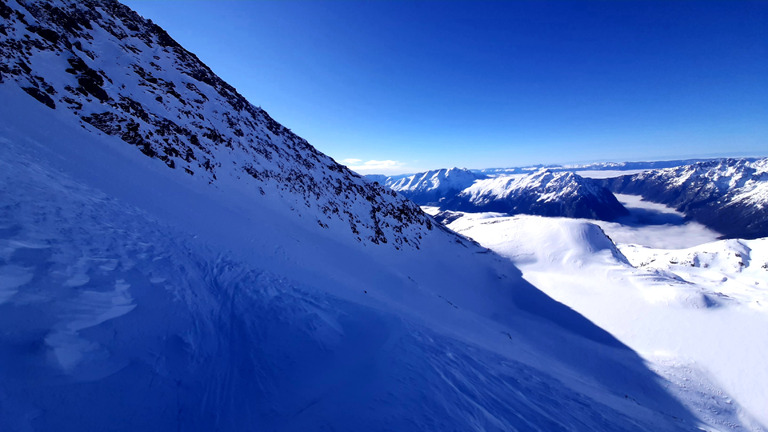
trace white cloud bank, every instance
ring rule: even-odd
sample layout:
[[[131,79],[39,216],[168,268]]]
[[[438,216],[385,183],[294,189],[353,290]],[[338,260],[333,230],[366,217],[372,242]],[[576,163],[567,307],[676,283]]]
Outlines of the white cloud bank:
[[[349,158],[341,161],[344,164],[351,170],[362,173],[386,173],[394,171],[401,170],[405,164],[401,162],[392,160],[376,160],[362,161],[361,159]]]

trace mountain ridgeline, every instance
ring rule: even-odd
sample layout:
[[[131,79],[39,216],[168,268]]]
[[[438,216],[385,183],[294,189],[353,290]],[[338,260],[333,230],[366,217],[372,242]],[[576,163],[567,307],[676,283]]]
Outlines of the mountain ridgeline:
[[[487,178],[485,176],[476,174],[468,170],[459,168],[433,170],[399,178],[384,178],[382,183],[420,205],[433,205],[438,206],[447,199],[458,194],[478,180]]]
[[[707,161],[676,167],[649,171],[637,174],[602,180],[602,184],[617,193],[640,195],[646,200],[667,205],[685,213],[686,217],[697,221],[719,232],[726,238],[741,238],[750,239],[768,236],[768,159],[724,159]]]
[[[629,213],[610,191],[593,181],[570,172],[553,172],[547,169],[541,169],[524,177],[498,177],[477,182],[457,195],[448,200],[440,208],[444,210],[453,210],[469,212],[485,211],[506,213],[511,215],[524,214],[605,220],[613,220]]]
[[[180,170],[214,184],[222,180],[242,180],[263,195],[276,195],[276,201],[286,201],[300,216],[313,219],[321,227],[337,224],[347,224],[349,233],[360,241],[417,247],[421,236],[432,228],[432,222],[418,207],[389,190],[368,182],[322,153],[248,101],[191,53],[182,47],[161,28],[116,1],[61,1],[20,2],[18,7],[10,7],[14,2],[3,0],[0,4],[0,83],[14,82],[30,96],[51,109],[67,111],[86,127],[121,139],[148,157],[162,162],[170,169]]]
[[[454,168],[430,171],[409,176],[383,179],[384,184],[420,205],[428,205],[437,206],[444,211],[483,212],[500,212],[512,215],[519,214],[612,220],[627,214],[627,210],[610,191],[595,181],[570,172],[556,172],[546,168],[542,168],[526,175],[501,175],[497,177],[491,177],[464,169]],[[381,177],[370,177],[371,180],[382,181]]]

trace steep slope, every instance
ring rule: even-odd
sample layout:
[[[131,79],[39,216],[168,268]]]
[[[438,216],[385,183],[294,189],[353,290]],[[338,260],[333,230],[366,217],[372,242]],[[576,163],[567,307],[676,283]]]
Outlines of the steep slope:
[[[700,424],[635,354],[605,332],[527,284],[516,269],[481,248],[438,228],[422,237],[420,250],[361,243],[346,235],[348,227],[319,228],[286,209],[258,205],[266,200],[259,192],[216,188],[144,157],[115,137],[95,135],[74,123],[68,113],[50,110],[19,90],[0,85],[0,96],[9,103],[0,107],[0,332],[0,427],[4,430],[304,430],[322,428],[338,430],[605,430],[693,430]]]
[[[611,192],[593,181],[568,172],[555,173],[545,168],[523,177],[498,177],[477,182],[454,197],[441,203],[440,208],[444,210],[454,210],[472,212],[500,212],[510,214],[525,214],[611,220],[627,214],[626,209],[622,206]]]
[[[624,176],[603,181],[604,185],[617,193],[641,195],[645,200],[665,204],[685,213],[686,216],[714,229],[729,238],[754,238],[768,236],[768,159],[723,159],[692,164],[675,168],[656,170],[629,176]]]
[[[3,19],[0,43],[0,71],[3,83],[16,85],[47,107],[68,112],[85,127],[118,137],[148,157],[161,161],[169,167],[218,185],[237,181],[241,186],[275,197],[274,202],[287,205],[302,217],[315,219],[316,225],[345,224],[352,235],[362,241],[417,246],[419,237],[431,229],[431,222],[413,204],[374,184],[367,182],[321,153],[247,101],[192,54],[179,45],[163,30],[115,1],[51,2],[9,2],[0,3],[0,15]]]
[[[438,205],[442,201],[452,197],[473,184],[476,180],[486,178],[483,176],[477,175],[466,169],[452,168],[428,171],[423,173],[414,174],[403,178],[386,178],[383,184],[388,187],[420,205]]]
[[[669,384],[647,368],[643,360],[614,337],[527,283],[514,266],[475,244],[437,226],[413,204],[348,172],[249,104],[155,26],[115,2],[32,2],[0,0],[2,63],[0,91],[0,337],[0,429],[5,430],[457,430],[693,430],[707,425],[670,393]]]

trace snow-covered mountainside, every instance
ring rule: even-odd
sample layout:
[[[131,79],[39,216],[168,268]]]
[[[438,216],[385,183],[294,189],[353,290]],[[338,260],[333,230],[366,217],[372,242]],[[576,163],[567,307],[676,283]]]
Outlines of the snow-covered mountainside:
[[[583,178],[571,172],[553,172],[547,169],[543,169],[523,177],[502,176],[478,181],[454,197],[445,199],[440,205],[440,209],[473,212],[502,212],[510,215],[525,214],[611,220],[627,214],[626,210],[611,192],[592,180]]]
[[[748,429],[764,431],[768,422],[768,370],[764,366],[768,348],[768,294],[768,239],[718,241],[680,250],[657,249],[629,244],[615,245],[596,224],[581,220],[475,213],[454,213],[447,226],[508,258],[522,270],[524,277],[553,297],[573,308],[620,338],[643,356],[653,369],[672,382],[685,383],[675,390],[682,398],[691,399],[696,411],[724,430],[734,420],[744,422]]]
[[[754,160],[750,159],[724,159],[697,163],[675,168],[656,170],[629,176],[623,176],[602,181],[604,185],[617,193],[641,195],[644,199],[673,207],[695,220],[714,229],[729,238],[755,238],[768,236],[768,158]]]
[[[0,43],[0,78],[5,84],[18,86],[46,107],[69,113],[86,128],[120,138],[148,157],[161,161],[169,167],[218,185],[235,181],[289,206],[302,217],[315,219],[313,223],[323,227],[335,224],[346,224],[351,235],[365,242],[418,246],[420,236],[431,229],[431,222],[417,207],[388,190],[366,181],[321,153],[245,99],[193,55],[175,42],[165,31],[115,1],[86,1],[81,2],[11,1],[0,3],[0,15],[3,19]]]
[[[452,197],[473,184],[476,180],[485,178],[466,169],[456,168],[434,170],[399,178],[388,177],[384,180],[383,184],[420,205],[437,205],[444,200]]]
[[[680,395],[683,387],[656,374],[636,352],[574,311],[551,299],[523,279],[516,266],[485,249],[436,225],[412,203],[347,171],[246,101],[160,29],[116,2],[0,0],[0,276],[0,431],[162,430],[208,431],[417,430],[549,431],[554,430],[689,431],[707,428],[738,430],[743,424],[724,410],[728,425],[696,410],[697,396]]]
[[[517,214],[590,218],[604,220],[611,220],[627,214],[626,210],[610,191],[592,180],[583,178],[571,172],[557,172],[544,168],[525,175],[505,175],[489,178],[465,169],[453,168],[430,171],[397,178],[391,177],[367,176],[369,180],[380,182],[420,205],[429,206],[438,206],[445,211],[486,212],[500,212],[512,215]]]

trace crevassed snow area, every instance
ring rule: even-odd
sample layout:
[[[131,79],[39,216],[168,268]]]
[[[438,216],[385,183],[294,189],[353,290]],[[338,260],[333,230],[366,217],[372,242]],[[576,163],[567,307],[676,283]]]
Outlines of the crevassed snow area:
[[[652,368],[670,381],[670,389],[700,416],[720,428],[729,429],[740,423],[749,430],[764,430],[768,420],[768,369],[764,364],[768,354],[768,298],[768,244],[764,239],[719,241],[681,250],[663,250],[633,245],[615,245],[598,225],[582,220],[525,216],[487,218],[481,214],[467,214],[449,224],[449,228],[470,237],[511,260],[521,269],[525,278],[554,298],[568,305],[617,337],[642,355]]]
[[[650,370],[641,358],[601,328],[529,285],[509,262],[449,233],[437,229],[423,239],[422,250],[399,251],[345,240],[273,205],[255,191],[211,186],[142,156],[124,143],[73,123],[66,113],[49,109],[15,88],[0,86],[0,221],[0,429],[5,430],[430,430],[626,430],[696,430],[700,427],[738,429],[738,420],[726,428],[680,403],[666,381]]]

